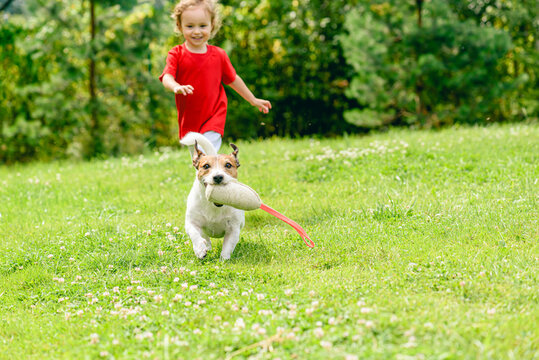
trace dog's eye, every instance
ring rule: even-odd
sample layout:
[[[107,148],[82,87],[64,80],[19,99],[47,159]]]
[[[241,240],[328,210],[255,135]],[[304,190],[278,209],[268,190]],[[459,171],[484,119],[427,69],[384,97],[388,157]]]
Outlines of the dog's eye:
[[[225,167],[229,169],[232,168],[232,164],[231,163],[227,163],[226,162]]]
[[[208,164],[204,164],[203,166],[204,170],[205,168],[206,170],[210,168],[210,165]]]

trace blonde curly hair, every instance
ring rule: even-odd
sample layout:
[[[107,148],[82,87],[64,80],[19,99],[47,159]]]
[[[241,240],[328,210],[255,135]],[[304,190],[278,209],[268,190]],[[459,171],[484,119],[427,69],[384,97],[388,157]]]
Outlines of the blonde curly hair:
[[[218,0],[181,0],[174,8],[173,12],[171,16],[176,22],[175,31],[178,35],[182,35],[181,28],[181,17],[184,11],[190,7],[195,6],[203,5],[208,13],[210,13],[212,30],[209,38],[213,38],[220,28],[221,26],[221,18],[218,4]]]

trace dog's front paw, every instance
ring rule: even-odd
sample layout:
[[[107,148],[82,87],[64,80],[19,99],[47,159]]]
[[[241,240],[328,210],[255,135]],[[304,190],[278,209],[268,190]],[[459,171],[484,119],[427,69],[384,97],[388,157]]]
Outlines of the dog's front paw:
[[[204,259],[206,257],[207,253],[210,250],[205,244],[197,247],[194,247],[194,252],[196,256],[200,259]]]

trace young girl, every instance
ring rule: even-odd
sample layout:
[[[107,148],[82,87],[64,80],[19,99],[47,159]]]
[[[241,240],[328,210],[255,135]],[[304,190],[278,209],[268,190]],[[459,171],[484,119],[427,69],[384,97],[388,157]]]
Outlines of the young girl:
[[[226,121],[227,99],[223,84],[228,85],[247,101],[264,113],[268,113],[272,103],[266,100],[256,98],[237,74],[224,50],[208,44],[208,40],[214,36],[220,27],[220,20],[217,12],[215,0],[182,0],[175,6],[173,17],[176,21],[176,29],[185,39],[184,43],[171,49],[168,54],[165,68],[159,79],[167,89],[175,93],[175,100],[178,113],[179,133],[180,139],[189,132],[199,132],[209,139],[218,152],[220,147]]]

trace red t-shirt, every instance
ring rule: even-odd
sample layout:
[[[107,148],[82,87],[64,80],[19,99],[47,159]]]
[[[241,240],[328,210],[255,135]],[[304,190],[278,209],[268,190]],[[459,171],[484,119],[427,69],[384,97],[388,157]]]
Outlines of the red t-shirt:
[[[178,113],[179,133],[180,139],[189,132],[196,132],[203,133],[209,131],[215,131],[223,135],[225,125],[227,108],[227,99],[223,84],[229,84],[235,80],[236,72],[224,50],[216,46],[208,45],[206,54],[191,53],[184,45],[178,45],[169,51],[166,61],[166,65],[163,72],[159,78],[161,82],[165,74],[171,74],[180,85],[191,85],[194,89],[193,94],[188,95],[176,94],[175,99]]]

